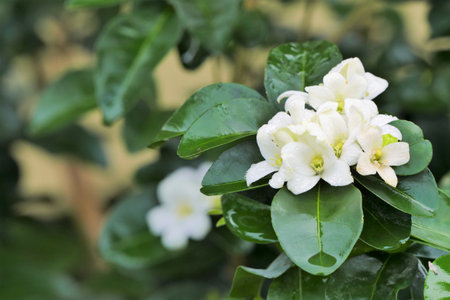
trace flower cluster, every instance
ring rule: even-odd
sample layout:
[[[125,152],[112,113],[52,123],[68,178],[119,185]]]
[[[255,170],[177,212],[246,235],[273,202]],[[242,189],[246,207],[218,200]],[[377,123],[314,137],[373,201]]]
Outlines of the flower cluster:
[[[343,186],[354,182],[350,167],[356,165],[357,172],[362,175],[372,175],[378,173],[383,180],[392,186],[397,186],[397,177],[392,166],[403,165],[409,161],[409,144],[398,141],[402,139],[401,131],[388,123],[398,119],[396,117],[379,113],[376,105],[372,100],[386,89],[388,85],[387,81],[365,71],[359,58],[350,58],[335,66],[323,79],[323,84],[306,87],[305,92],[295,91],[287,91],[279,96],[278,101],[285,99],[285,112],[279,112],[266,124],[259,129],[257,135],[257,144],[265,160],[251,166],[246,175],[248,185],[275,171],[269,182],[271,188],[281,188],[287,181],[287,187],[294,195],[306,192],[315,186],[321,178],[332,186]]]
[[[204,196],[200,191],[202,178],[210,166],[210,163],[204,163],[197,169],[187,167],[183,167],[170,174],[163,180],[159,184],[157,188],[157,195],[161,205],[155,207],[150,210],[147,215],[147,222],[150,229],[154,234],[162,236],[162,243],[165,248],[172,250],[176,250],[186,247],[189,239],[200,240],[204,238],[211,229],[211,222],[208,212],[217,206],[217,202],[221,198]]]

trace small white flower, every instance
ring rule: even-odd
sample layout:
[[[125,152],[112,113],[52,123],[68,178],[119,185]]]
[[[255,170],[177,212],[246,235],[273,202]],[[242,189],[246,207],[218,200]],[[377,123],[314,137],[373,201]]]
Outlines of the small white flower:
[[[210,165],[209,163],[204,163],[197,169],[186,167],[180,168],[166,177],[165,179],[160,182],[157,188],[157,194],[160,205],[153,208],[147,213],[147,222],[150,229],[154,234],[162,236],[162,245],[168,249],[174,250],[183,248],[187,246],[189,237],[195,240],[200,240],[204,238],[211,228],[211,221],[208,212],[217,202],[217,197],[210,197],[203,195],[200,191],[202,179]]]
[[[390,185],[396,187],[398,180],[394,170],[390,166],[399,166],[407,163],[410,159],[409,146],[406,142],[397,142],[385,144],[383,142],[383,135],[381,129],[377,127],[371,127],[358,137],[358,141],[364,151],[359,158],[356,170],[360,175],[373,175],[378,173],[385,182]]]
[[[347,185],[353,182],[349,166],[346,162],[337,159],[331,146],[315,137],[307,133],[302,136],[298,142],[290,143],[284,146],[281,154],[283,162],[283,168],[286,175],[287,187],[293,194],[299,194],[307,191],[314,187],[321,178],[333,186],[342,186]]]
[[[276,172],[269,182],[270,186],[274,188],[281,188],[284,182],[284,177],[283,172],[278,172],[282,166],[281,149],[287,144],[296,141],[298,136],[303,133],[304,129],[298,125],[294,125],[291,117],[287,114],[283,112],[278,112],[270,121],[259,129],[256,137],[258,146],[262,155],[265,160],[256,164],[252,164],[246,175],[247,186],[271,173]]]

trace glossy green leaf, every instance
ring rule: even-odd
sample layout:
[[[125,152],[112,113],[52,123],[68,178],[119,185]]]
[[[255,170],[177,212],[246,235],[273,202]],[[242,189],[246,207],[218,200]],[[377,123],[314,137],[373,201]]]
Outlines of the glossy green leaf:
[[[355,174],[355,179],[367,189],[374,194],[387,203],[404,212],[416,216],[432,216],[437,208],[439,203],[437,186],[434,178],[430,170],[426,169],[420,173],[415,175],[398,178],[398,184],[395,188],[387,184],[381,179],[376,176],[362,176],[358,174]]]
[[[450,254],[437,258],[432,264],[434,264],[429,269],[427,277],[425,281],[424,291],[424,295],[426,300],[446,300],[450,299]]]
[[[397,249],[403,246],[409,239],[411,231],[411,216],[396,209],[369,193],[363,195],[364,226],[360,238],[364,242],[370,246],[383,251],[389,251]]]
[[[351,299],[366,299],[377,300],[396,299],[398,291],[409,286],[412,282],[418,269],[417,258],[409,254],[403,253],[390,255],[383,260],[366,255],[361,255],[350,259],[339,268],[334,274],[330,276],[326,289],[326,299],[332,300]]]
[[[239,140],[256,134],[257,130],[271,118],[275,113],[273,106],[267,102],[256,99],[239,98],[216,106],[210,109],[197,120],[195,122],[184,135],[180,143],[178,150],[178,155],[183,158],[187,158],[194,157],[207,150]]]
[[[265,269],[257,269],[248,267],[240,266],[237,268],[233,279],[232,287],[230,293],[230,297],[251,297],[258,296],[260,292],[261,286],[264,278],[271,279],[279,277],[291,267],[292,263],[286,255],[282,253]]]
[[[33,115],[30,126],[30,130],[33,135],[40,135],[53,132],[77,120],[81,115],[97,106],[93,81],[93,74],[91,70],[79,70],[77,71],[70,71],[45,89],[40,99],[36,110]]]
[[[162,13],[155,11],[141,11],[119,16],[110,22],[99,38],[97,45],[97,55],[98,61],[95,74],[97,95],[98,100],[103,113],[105,123],[110,124],[128,112],[137,102],[141,98],[145,98],[151,85],[151,72],[166,54],[177,42],[181,32],[180,26],[175,16],[169,10]]]
[[[442,256],[448,254],[450,254],[446,251],[445,251],[426,245],[418,243],[413,243],[409,248],[408,246],[407,252],[413,254],[418,257],[423,258],[431,259],[433,260],[440,256]]]
[[[342,60],[342,56],[337,46],[327,41],[322,41],[314,41],[302,43],[289,43],[278,46],[271,51],[268,58],[265,73],[264,83],[267,95],[269,100],[276,101],[277,97],[282,93],[289,90],[294,90],[303,91],[305,87],[321,83],[324,76],[336,65]]]
[[[401,131],[402,135],[402,141],[407,142],[410,148],[410,159],[408,163],[402,166],[394,167],[396,174],[404,176],[409,175],[413,175],[418,173],[422,171],[428,166],[431,161],[433,153],[431,142],[427,140],[424,140],[423,133],[420,127],[409,121],[403,120],[396,120],[390,124],[396,127]]]
[[[266,185],[268,183],[256,184],[249,187],[247,185],[245,177],[247,171],[253,163],[257,163],[263,160],[257,145],[254,141],[245,141],[223,152],[210,168],[203,178],[201,191],[205,194],[212,195],[224,194],[252,189]]]
[[[222,197],[222,203],[223,215],[227,225],[231,232],[246,241],[258,243],[270,243],[277,242],[277,238],[271,224],[270,206],[264,204],[239,194],[228,194],[223,196]]]
[[[426,269],[420,260],[418,258],[417,263],[418,267],[416,273],[412,282],[410,286],[404,289],[399,291],[397,295],[397,300],[420,300],[424,299],[424,284],[427,273]]]
[[[177,14],[184,26],[188,29],[191,34],[200,40],[202,44],[210,51],[214,53],[220,53],[224,51],[231,37],[232,31],[239,15],[241,0],[214,1],[206,0],[168,0],[169,3],[172,4]]]
[[[341,187],[336,187],[321,183],[308,192],[298,195],[294,195],[285,188],[279,191],[274,197],[271,208],[272,224],[281,246],[292,261],[302,269],[314,275],[327,275],[335,271],[347,258],[358,239],[363,227],[363,217],[361,193],[352,185]]]
[[[186,101],[170,118],[164,125],[161,131],[156,137],[155,142],[163,141],[178,136],[183,135],[195,121],[207,111],[217,105],[238,98],[246,98],[261,99],[262,101],[266,101],[257,91],[242,85],[234,83],[217,83],[205,87],[196,92],[190,97]]]
[[[116,5],[124,2],[128,0],[67,0],[65,4],[68,9],[91,8],[94,7],[103,7],[115,5]]]
[[[72,125],[68,127],[46,135],[30,139],[33,143],[52,153],[66,155],[103,166],[107,166],[107,158],[102,146],[102,141],[98,136],[77,125]]]
[[[421,240],[443,249],[443,250],[450,251],[450,230],[449,232],[450,224],[450,197],[441,191],[439,194],[439,207],[437,211],[436,210],[436,215],[430,218],[413,216],[412,219],[412,230],[411,235]]]

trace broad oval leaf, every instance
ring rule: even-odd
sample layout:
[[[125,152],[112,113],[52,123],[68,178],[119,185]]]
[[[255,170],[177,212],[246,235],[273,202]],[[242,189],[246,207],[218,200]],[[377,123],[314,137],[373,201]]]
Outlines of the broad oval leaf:
[[[286,255],[282,253],[265,269],[257,269],[243,266],[239,266],[236,270],[233,280],[232,286],[230,292],[230,297],[254,297],[259,296],[262,283],[265,278],[270,279],[276,278],[280,276],[288,270],[292,265],[292,263]]]
[[[169,3],[172,4],[177,14],[184,26],[188,29],[191,34],[200,40],[203,46],[213,53],[220,53],[224,51],[229,41],[236,22],[240,12],[240,8],[241,0],[214,1],[208,0],[168,0]]]
[[[439,203],[437,186],[434,178],[430,170],[426,169],[420,173],[415,175],[403,177],[399,177],[397,187],[393,187],[387,184],[381,179],[375,176],[362,176],[358,174],[354,176],[358,182],[371,192],[387,203],[404,212],[416,216],[433,216],[437,208]]]
[[[67,0],[65,6],[69,9],[89,8],[98,7],[103,7],[115,5],[116,5],[124,2],[128,0]]]
[[[413,175],[418,173],[422,171],[428,166],[431,161],[433,153],[431,142],[427,140],[424,140],[423,133],[420,127],[409,121],[403,120],[398,120],[391,123],[391,125],[395,126],[401,131],[402,135],[402,141],[407,142],[410,148],[410,159],[408,163],[404,165],[400,166],[394,167],[396,174],[404,176],[409,175]]]
[[[299,195],[294,195],[285,188],[279,191],[274,197],[271,208],[272,224],[281,246],[290,259],[298,266],[304,270],[314,275],[327,275],[335,271],[347,258],[358,239],[363,227],[363,217],[361,193],[352,185],[341,187],[330,186],[322,183],[309,191]]]
[[[416,274],[418,266],[418,259],[411,255],[404,253],[390,255],[384,259],[380,259],[366,255],[361,255],[350,259],[341,266],[334,274],[330,276],[326,289],[326,299],[332,300],[351,299],[365,299],[376,300],[397,299],[397,295],[398,291],[409,286],[412,282]]]
[[[258,147],[254,141],[245,141],[223,152],[215,162],[211,166],[203,178],[201,192],[207,195],[216,195],[237,192],[256,188],[267,185],[267,182],[260,184],[257,183],[248,187],[245,178],[246,173],[252,164],[257,163],[263,160]]]
[[[439,206],[434,217],[422,217],[412,216],[412,230],[411,235],[421,240],[429,243],[432,245],[447,251],[450,251],[450,230],[449,232],[450,224],[450,197],[440,190],[439,197]]]
[[[222,196],[222,208],[227,227],[236,235],[246,241],[258,243],[272,243],[277,242],[277,238],[271,224],[270,206],[264,204],[239,194],[229,194]]]
[[[266,101],[257,91],[242,85],[234,83],[214,83],[199,90],[186,100],[186,102],[176,111],[164,125],[155,139],[155,143],[182,135],[187,131],[192,124],[208,110],[219,104],[239,98],[248,98],[261,99],[262,101]]]
[[[181,33],[181,28],[177,19],[172,12],[168,11],[161,13],[154,11],[142,11],[118,16],[110,22],[99,38],[97,45],[97,54],[98,60],[95,77],[97,96],[103,115],[105,123],[110,124],[128,112],[137,102],[140,98],[144,98],[148,92],[149,83],[152,79],[151,72],[171,48],[176,44]]]
[[[433,266],[429,268],[428,274],[425,281],[424,291],[424,295],[426,300],[446,300],[450,299],[450,254],[437,258],[433,263]]]
[[[406,244],[409,239],[411,231],[411,216],[398,210],[387,204],[370,193],[365,193],[363,197],[364,226],[360,238],[363,242],[374,248],[384,251],[391,251],[399,248]]]
[[[67,125],[77,120],[81,115],[97,106],[93,81],[93,74],[92,70],[78,70],[68,72],[44,90],[30,124],[30,130],[33,135],[40,135],[49,133],[62,128]]]
[[[289,43],[281,45],[275,48],[270,52],[265,70],[264,86],[269,100],[276,101],[277,97],[282,93],[289,90],[294,90],[303,91],[306,86],[316,85],[322,82],[322,78],[336,65],[342,60],[342,56],[337,46],[327,41],[322,41],[314,41],[302,43]]]
[[[256,134],[258,129],[270,119],[276,113],[273,106],[267,102],[256,99],[251,99],[241,98],[232,100],[228,102],[220,104],[210,109],[197,120],[195,122],[184,135],[179,145],[178,151],[178,155],[183,158],[189,158],[194,157],[207,150],[239,140]]]

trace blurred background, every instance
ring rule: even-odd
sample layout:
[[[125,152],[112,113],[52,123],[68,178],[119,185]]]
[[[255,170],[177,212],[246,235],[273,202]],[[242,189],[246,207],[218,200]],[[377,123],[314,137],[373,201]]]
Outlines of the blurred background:
[[[51,84],[69,71],[94,67],[96,62],[95,46],[99,35],[114,17],[163,0],[109,1],[112,6],[75,8],[68,3],[55,0],[0,0],[0,299],[179,299],[180,292],[193,298],[219,299],[229,286],[235,266],[241,263],[251,251],[255,264],[266,265],[271,255],[237,242],[224,231],[211,239],[223,251],[202,268],[197,265],[186,265],[184,271],[167,272],[171,266],[116,259],[99,252],[99,240],[109,219],[118,215],[117,208],[124,198],[136,201],[149,199],[147,187],[153,185],[172,169],[185,163],[175,159],[174,145],[168,145],[163,152],[146,148],[143,137],[150,141],[159,125],[148,123],[153,114],[135,114],[142,124],[125,119],[108,126],[103,125],[100,109],[93,107],[74,123],[47,134],[31,134],[30,124],[38,104]],[[450,2],[443,0],[424,1],[304,0],[242,0],[236,22],[229,24],[231,34],[222,52],[212,53],[187,32],[153,72],[156,89],[157,114],[166,114],[180,106],[194,91],[211,83],[233,81],[253,87],[264,94],[263,83],[265,62],[270,49],[281,43],[314,39],[326,39],[337,44],[345,58],[358,56],[368,71],[389,81],[390,87],[376,100],[382,110],[417,123],[433,145],[434,155],[430,168],[439,182],[450,169]],[[212,282],[197,287],[209,273],[214,274]],[[131,256],[140,257],[140,253],[129,252]],[[139,251],[148,251],[141,244]]]

